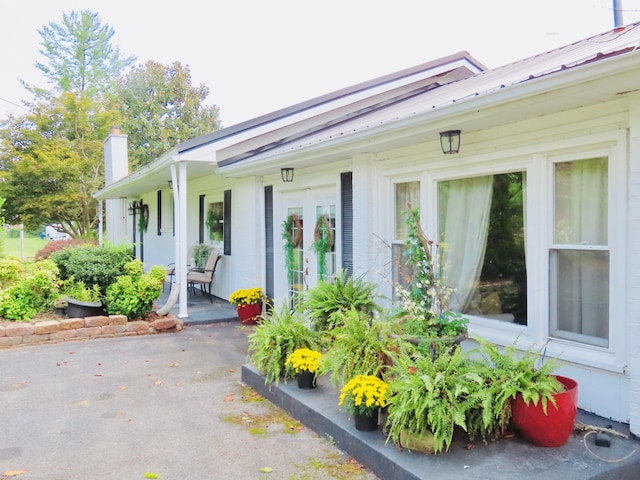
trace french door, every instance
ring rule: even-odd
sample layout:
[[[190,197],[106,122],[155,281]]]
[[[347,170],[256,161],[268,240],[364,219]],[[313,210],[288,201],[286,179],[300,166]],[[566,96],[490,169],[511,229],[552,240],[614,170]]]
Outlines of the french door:
[[[282,237],[284,255],[286,288],[287,294],[293,306],[300,293],[315,286],[320,280],[331,281],[336,273],[336,204],[335,189],[312,189],[284,194]]]

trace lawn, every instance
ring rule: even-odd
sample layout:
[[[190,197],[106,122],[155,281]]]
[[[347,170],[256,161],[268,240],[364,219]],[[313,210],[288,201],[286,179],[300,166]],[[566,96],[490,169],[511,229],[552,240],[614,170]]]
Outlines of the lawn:
[[[0,234],[0,240],[2,248],[1,251],[4,256],[12,256],[21,259],[22,255],[21,242],[20,238],[11,238],[3,234]],[[42,239],[38,237],[24,236],[24,260],[34,259],[36,253],[48,243],[53,240],[46,239]]]

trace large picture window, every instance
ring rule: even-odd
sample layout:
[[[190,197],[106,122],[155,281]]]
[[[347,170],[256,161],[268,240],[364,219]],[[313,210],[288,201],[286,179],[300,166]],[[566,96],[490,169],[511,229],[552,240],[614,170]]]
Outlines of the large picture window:
[[[456,291],[451,299],[450,309],[466,314],[527,325],[527,299],[525,245],[525,207],[526,181],[524,171],[503,174],[474,177],[440,182],[438,191],[439,247],[442,254],[446,281]]]
[[[550,250],[550,315],[552,336],[604,347],[609,345],[609,259],[608,236],[608,158],[595,158],[554,164],[554,189],[553,244]]]

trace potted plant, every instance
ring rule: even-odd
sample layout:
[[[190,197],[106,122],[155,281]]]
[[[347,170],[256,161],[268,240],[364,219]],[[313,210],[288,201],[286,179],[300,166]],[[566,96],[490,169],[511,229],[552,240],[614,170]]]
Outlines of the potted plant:
[[[442,266],[441,247],[427,237],[420,224],[419,210],[410,208],[406,215],[406,222],[408,229],[406,265],[412,270],[405,281],[410,285],[406,288],[395,284],[396,295],[401,299],[390,312],[396,323],[396,333],[416,344],[424,343],[426,348],[430,349],[432,356],[442,349],[448,349],[464,340],[467,335],[468,320],[459,313],[449,311],[449,302],[454,289],[448,286]]]
[[[298,348],[287,357],[285,365],[293,368],[296,373],[298,385],[299,388],[304,389],[316,388],[316,376],[320,366],[320,360],[322,356],[320,352],[306,348]]]
[[[336,387],[343,385],[357,375],[370,375],[383,378],[385,373],[398,349],[398,341],[390,336],[389,326],[388,322],[370,318],[364,313],[357,311],[355,308],[340,314],[339,326],[325,333],[329,347],[323,357],[321,368],[321,374],[329,374],[331,383]]]
[[[94,284],[90,287],[83,282],[72,277],[62,282],[61,287],[62,300],[66,303],[66,313],[69,318],[81,318],[104,314],[101,291],[98,285]]]
[[[196,269],[203,270],[208,259],[212,251],[212,247],[207,244],[203,243],[197,243],[193,248],[193,261]]]
[[[261,287],[255,287],[253,288],[236,290],[229,296],[229,303],[235,306],[239,317],[243,324],[256,324],[259,316],[262,312],[262,307],[265,297]]]
[[[368,319],[381,309],[375,302],[374,292],[377,286],[371,282],[367,282],[361,278],[347,277],[347,273],[344,269],[332,282],[321,281],[313,288],[304,293],[303,300],[300,308],[308,313],[312,321],[313,328],[319,331],[332,329],[341,324],[342,314],[353,309],[364,314]]]
[[[577,412],[577,401],[578,385],[575,380],[552,374],[561,364],[554,358],[542,362],[541,354],[530,349],[520,353],[514,345],[507,346],[502,350],[496,345],[478,337],[481,348],[490,369],[490,376],[488,381],[492,386],[496,400],[496,409],[501,412],[503,426],[511,416],[515,428],[528,440],[535,445],[549,447],[562,446],[567,442],[572,432]]]
[[[248,359],[265,378],[265,383],[278,383],[280,379],[294,378],[295,372],[291,366],[286,364],[287,359],[296,349],[305,348],[320,351],[322,347],[322,340],[320,334],[309,329],[301,313],[291,311],[287,305],[282,305],[279,309],[275,309],[269,313],[262,316],[262,320],[248,337]]]
[[[354,415],[355,425],[356,429],[363,431],[372,431],[377,430],[379,409],[385,407],[388,384],[376,376],[370,375],[357,375],[348,382],[342,387],[339,399],[339,406],[344,406],[350,414]]]
[[[401,447],[425,453],[436,453],[449,449],[456,429],[466,432],[471,441],[478,435],[485,437],[491,436],[498,428],[495,412],[493,392],[487,383],[484,373],[487,366],[462,352],[461,347],[457,346],[451,350],[435,356],[421,354],[413,348],[405,347],[390,368],[387,376],[389,380],[388,415],[387,419],[388,437]]]

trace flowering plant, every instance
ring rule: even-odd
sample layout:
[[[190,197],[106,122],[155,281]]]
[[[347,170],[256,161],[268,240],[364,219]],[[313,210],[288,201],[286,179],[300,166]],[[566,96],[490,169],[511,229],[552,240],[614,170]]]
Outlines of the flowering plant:
[[[339,406],[345,406],[351,415],[355,413],[366,414],[372,410],[386,405],[386,395],[388,388],[388,384],[377,377],[370,375],[356,375],[342,388],[339,400]]]
[[[320,367],[320,360],[322,353],[306,348],[295,349],[286,359],[285,366],[290,366],[294,368],[295,372],[306,371],[313,373],[317,372]]]
[[[254,287],[256,288],[242,289],[238,290],[232,293],[229,298],[229,302],[233,305],[238,306],[238,305],[259,304],[264,302],[265,298],[261,287]]]

